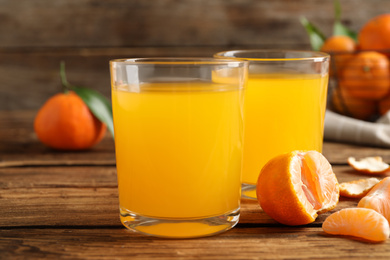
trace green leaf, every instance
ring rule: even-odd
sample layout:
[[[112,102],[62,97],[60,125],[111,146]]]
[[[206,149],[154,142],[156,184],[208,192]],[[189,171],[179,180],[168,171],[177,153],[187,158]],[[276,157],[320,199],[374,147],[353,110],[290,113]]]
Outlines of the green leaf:
[[[334,7],[335,17],[335,21],[340,21],[341,19],[341,6],[339,0],[334,0]]]
[[[346,27],[342,24],[341,23],[337,23],[335,22],[333,30],[333,35],[341,35],[348,36],[356,41],[357,41],[358,37],[358,34],[355,32]]]
[[[110,103],[103,95],[96,91],[92,89],[87,88],[83,87],[73,86],[71,88],[85,103],[91,111],[104,125],[105,123],[113,138],[114,136],[113,119],[112,112],[112,108]]]
[[[341,6],[339,1],[338,0],[334,0],[334,4],[335,18],[333,28],[333,35],[341,35],[350,37],[356,41],[357,41],[358,34],[347,27],[341,23]]]
[[[68,92],[69,90],[73,90],[84,102],[93,114],[97,118],[106,125],[112,136],[114,139],[114,132],[112,111],[112,107],[109,101],[101,94],[95,90],[83,87],[75,86],[69,83],[66,78],[65,67],[65,63],[62,61],[60,64],[60,75],[63,88],[64,92]]]
[[[308,21],[305,17],[301,17],[300,20],[301,23],[304,27],[309,36],[310,41],[312,49],[317,51],[320,50],[326,39],[326,38],[322,32],[314,25]]]

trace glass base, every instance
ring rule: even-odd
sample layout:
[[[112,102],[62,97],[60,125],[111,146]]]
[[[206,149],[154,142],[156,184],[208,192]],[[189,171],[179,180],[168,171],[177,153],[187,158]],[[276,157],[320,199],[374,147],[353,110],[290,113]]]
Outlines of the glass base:
[[[241,188],[242,194],[242,198],[248,199],[257,200],[256,189],[256,185],[250,184],[242,183]]]
[[[209,236],[224,232],[234,227],[238,223],[240,214],[240,208],[237,209],[222,215],[205,218],[195,219],[183,219],[161,218],[155,218],[138,215],[130,211],[121,209],[120,212],[120,218],[123,225],[127,228],[133,231],[146,235],[167,238],[189,238]]]

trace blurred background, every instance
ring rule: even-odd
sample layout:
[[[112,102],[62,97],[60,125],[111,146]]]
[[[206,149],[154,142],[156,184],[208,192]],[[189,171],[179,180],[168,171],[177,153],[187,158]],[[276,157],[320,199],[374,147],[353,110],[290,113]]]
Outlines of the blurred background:
[[[51,96],[61,91],[61,84],[59,75],[60,61],[65,61],[68,81],[76,85],[96,89],[110,99],[110,79],[108,63],[110,59],[118,58],[176,56],[210,57],[215,52],[231,49],[266,48],[276,48],[310,50],[309,38],[299,19],[303,16],[319,27],[328,37],[332,32],[334,17],[334,0],[152,0],[16,0],[0,0],[0,110],[37,110]],[[390,0],[340,0],[342,11],[342,22],[357,32],[365,22],[373,17],[390,11]]]

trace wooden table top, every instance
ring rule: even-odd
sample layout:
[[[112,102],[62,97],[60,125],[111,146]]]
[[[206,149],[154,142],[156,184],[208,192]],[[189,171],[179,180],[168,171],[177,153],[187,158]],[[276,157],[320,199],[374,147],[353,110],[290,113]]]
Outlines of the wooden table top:
[[[0,259],[143,259],[332,259],[346,258],[361,259],[390,259],[390,239],[383,243],[373,243],[348,237],[328,235],[322,231],[321,224],[331,212],[320,215],[315,222],[304,226],[290,227],[276,223],[263,212],[257,202],[243,200],[240,222],[234,229],[219,235],[204,238],[177,240],[164,239],[142,236],[125,229],[119,221],[114,146],[110,135],[91,150],[80,152],[58,152],[45,147],[37,140],[32,127],[35,111],[0,111]],[[325,142],[323,152],[330,162],[340,182],[358,179],[366,177],[353,171],[346,163],[348,157],[382,156],[386,162],[390,162],[390,150],[377,148]],[[337,207],[332,212],[348,207],[356,207],[358,200],[342,198]]]

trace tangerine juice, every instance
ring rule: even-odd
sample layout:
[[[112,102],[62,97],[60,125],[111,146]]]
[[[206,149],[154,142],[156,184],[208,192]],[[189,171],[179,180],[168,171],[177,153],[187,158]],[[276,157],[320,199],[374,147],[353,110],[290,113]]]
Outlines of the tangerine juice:
[[[243,123],[243,89],[229,87],[223,88],[217,83],[192,83],[146,83],[136,87],[135,91],[129,90],[128,86],[114,86],[112,92],[112,102],[114,118],[116,154],[120,206],[122,212],[130,212],[141,216],[168,219],[192,219],[216,216],[239,209],[241,182]],[[161,226],[161,235],[177,231]],[[196,231],[197,227],[191,224],[187,227]]]
[[[274,74],[256,75],[249,75],[245,98],[245,122],[243,172],[243,184],[256,185],[259,173],[266,162],[277,155],[295,150],[313,150],[322,151],[324,120],[326,105],[327,87],[328,79],[327,75],[293,74]],[[255,197],[254,194],[249,194],[249,197]]]

